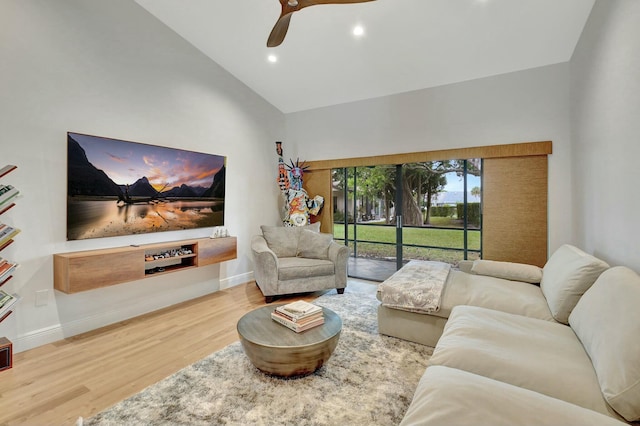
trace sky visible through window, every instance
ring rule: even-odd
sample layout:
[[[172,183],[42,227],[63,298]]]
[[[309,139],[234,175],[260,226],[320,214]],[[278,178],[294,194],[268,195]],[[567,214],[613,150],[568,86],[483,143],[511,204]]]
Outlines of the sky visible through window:
[[[458,177],[455,172],[445,174],[447,178],[447,184],[445,187],[445,191],[450,192],[464,192],[464,181],[462,176]],[[481,183],[480,176],[476,176],[469,174],[467,178],[467,191],[470,192],[475,187],[481,187]]]

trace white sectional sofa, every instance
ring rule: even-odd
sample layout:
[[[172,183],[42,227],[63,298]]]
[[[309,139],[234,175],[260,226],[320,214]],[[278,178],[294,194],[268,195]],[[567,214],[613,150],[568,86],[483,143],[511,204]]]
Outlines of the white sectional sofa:
[[[399,314],[399,323],[393,323],[395,311],[379,319],[387,330],[407,336],[397,327],[408,322],[413,326],[410,334],[424,341],[424,334],[420,335],[420,325],[429,324],[426,334],[432,339],[439,334],[432,357],[403,420],[402,425],[598,425],[623,424],[640,420],[640,320],[640,276],[626,267],[609,268],[606,263],[567,244],[555,252],[541,271],[540,285],[452,270],[443,294],[442,307],[448,312],[429,315],[405,312]],[[479,262],[468,270],[511,278],[535,275],[535,270],[522,265]],[[443,321],[443,330],[437,330],[438,319]],[[435,317],[428,320],[416,317]],[[455,289],[447,288],[452,282]]]
[[[464,305],[478,306],[550,321],[559,321],[566,324],[570,312],[579,298],[593,283],[600,274],[609,267],[607,263],[571,245],[563,245],[551,256],[543,268],[530,265],[488,261],[460,262],[460,270],[451,270],[444,287],[439,310],[428,315],[386,307],[383,303],[378,306],[378,327],[380,333],[434,347],[440,337],[451,312],[455,306]],[[382,299],[379,290],[377,299]],[[403,274],[402,269],[395,274]]]

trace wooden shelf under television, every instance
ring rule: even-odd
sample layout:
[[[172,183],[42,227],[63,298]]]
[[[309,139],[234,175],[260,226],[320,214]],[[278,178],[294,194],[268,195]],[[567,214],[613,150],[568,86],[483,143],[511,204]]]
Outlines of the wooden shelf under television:
[[[151,244],[54,254],[54,288],[65,293],[75,293],[175,272],[193,268],[205,266],[237,258],[237,240],[235,236],[225,238],[206,238],[183,240]],[[191,250],[191,253],[150,260],[145,260],[147,257],[183,249]],[[153,273],[147,271],[154,269]]]

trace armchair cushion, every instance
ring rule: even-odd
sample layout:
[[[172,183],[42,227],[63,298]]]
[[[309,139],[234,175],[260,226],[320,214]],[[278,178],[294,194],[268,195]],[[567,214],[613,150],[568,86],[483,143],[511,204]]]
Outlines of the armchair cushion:
[[[263,235],[270,249],[275,253],[277,257],[295,257],[298,253],[298,246],[300,234],[304,229],[318,233],[320,229],[320,221],[312,224],[301,227],[272,226],[262,225],[261,228]]]
[[[334,274],[334,266],[333,262],[326,260],[313,259],[297,257],[279,258],[278,279],[282,281],[300,279],[304,279],[312,277],[325,276],[330,276]]]
[[[275,253],[277,257],[295,257],[297,253],[298,237],[298,229],[293,227],[275,226],[267,226],[263,225],[261,228],[263,235],[270,249]]]
[[[328,259],[328,250],[330,245],[333,241],[333,234],[315,232],[302,228],[298,242],[298,249],[297,256],[302,258],[323,259]]]

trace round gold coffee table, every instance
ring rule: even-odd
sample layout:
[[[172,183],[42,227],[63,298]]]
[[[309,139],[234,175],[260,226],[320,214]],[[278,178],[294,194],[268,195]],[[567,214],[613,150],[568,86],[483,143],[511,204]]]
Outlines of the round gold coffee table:
[[[246,314],[238,321],[237,329],[242,345],[247,356],[258,369],[267,374],[284,377],[301,376],[311,374],[323,365],[331,356],[338,342],[343,322],[335,312],[323,307],[325,321],[323,325],[298,333],[293,331],[271,319],[271,314],[278,305],[270,305],[253,310]]]

